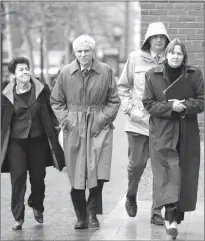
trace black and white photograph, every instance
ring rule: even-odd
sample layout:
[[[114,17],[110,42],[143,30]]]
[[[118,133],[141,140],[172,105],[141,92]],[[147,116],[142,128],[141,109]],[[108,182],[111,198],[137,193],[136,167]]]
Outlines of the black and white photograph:
[[[17,0],[13,1],[5,0],[0,3],[1,9],[1,240],[27,241],[32,240],[58,241],[71,240],[178,240],[204,240],[204,0],[138,0],[134,1],[106,0],[60,0]]]

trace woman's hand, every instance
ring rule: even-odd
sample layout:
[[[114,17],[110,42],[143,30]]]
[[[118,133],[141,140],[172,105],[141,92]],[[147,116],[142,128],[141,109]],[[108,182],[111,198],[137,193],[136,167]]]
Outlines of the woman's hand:
[[[184,100],[171,99],[167,101],[173,101],[173,106],[172,107],[173,111],[174,111],[179,113],[183,111],[187,108],[183,103],[185,100]]]

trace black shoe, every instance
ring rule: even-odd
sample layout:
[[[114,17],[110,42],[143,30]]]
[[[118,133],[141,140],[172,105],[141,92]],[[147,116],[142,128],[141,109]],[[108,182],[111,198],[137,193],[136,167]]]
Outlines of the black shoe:
[[[161,226],[165,224],[164,221],[163,217],[160,215],[158,215],[154,214],[151,219],[150,223],[153,224],[157,225],[161,225]]]
[[[125,207],[127,212],[130,217],[135,217],[137,213],[137,208],[136,197],[127,197],[125,204]]]
[[[86,219],[79,219],[75,225],[75,227],[73,228],[78,229],[87,229],[88,227],[88,223]]]
[[[24,219],[22,219],[20,220],[15,222],[15,223],[12,228],[14,231],[21,230],[22,228],[23,222],[24,224]]]
[[[89,214],[88,227],[91,229],[98,229],[100,226],[100,224],[95,214]]]
[[[37,222],[42,224],[43,222],[43,213],[42,212],[38,210],[33,208],[33,210],[34,216]]]

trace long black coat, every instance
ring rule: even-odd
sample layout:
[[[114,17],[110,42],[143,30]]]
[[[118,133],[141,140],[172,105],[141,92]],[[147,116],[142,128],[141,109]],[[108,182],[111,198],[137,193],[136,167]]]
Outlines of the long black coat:
[[[143,103],[146,110],[151,114],[149,123],[150,141],[150,155],[154,179],[154,185],[156,189],[156,199],[154,204],[158,207],[169,203],[173,203],[179,201],[179,206],[181,211],[191,211],[195,210],[197,198],[198,181],[200,162],[200,142],[199,129],[196,115],[204,110],[204,84],[202,72],[197,68],[192,66],[188,66],[185,68],[184,77],[189,85],[190,83],[193,89],[184,103],[187,108],[183,114],[183,118],[177,113],[172,111],[173,102],[167,102],[163,93],[163,91],[171,84],[170,80],[166,77],[166,73],[164,65],[161,65],[152,69],[146,73],[146,82],[145,91],[143,99]]]
[[[40,114],[43,124],[48,140],[49,145],[51,150],[48,153],[47,162],[47,166],[51,166],[54,165],[57,169],[61,171],[65,165],[64,153],[58,141],[58,132],[57,132],[58,122],[50,106],[50,91],[47,85],[42,83],[36,79],[32,78],[31,81],[33,81],[35,88],[36,99],[41,103],[39,108]],[[9,167],[7,159],[7,150],[10,134],[10,126],[13,114],[14,107],[13,102],[14,104],[13,89],[16,83],[12,82],[6,86],[2,93],[1,120],[1,172],[9,172]]]

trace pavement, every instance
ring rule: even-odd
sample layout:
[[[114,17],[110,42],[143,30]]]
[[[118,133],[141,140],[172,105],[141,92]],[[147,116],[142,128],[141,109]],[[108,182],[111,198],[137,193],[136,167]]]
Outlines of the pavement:
[[[140,183],[138,195],[138,212],[136,217],[132,218],[128,216],[125,210],[125,203],[127,184],[127,166],[128,162],[127,153],[127,138],[125,132],[124,133],[126,117],[120,110],[114,125],[115,125],[113,155],[111,178],[110,182],[105,184],[103,191],[103,215],[98,216],[101,225],[99,230],[74,230],[74,226],[76,219],[70,197],[70,186],[66,169],[60,172],[52,167],[47,168],[45,201],[44,224],[38,224],[34,219],[32,209],[28,207],[27,201],[30,191],[30,184],[28,182],[25,200],[26,208],[25,217],[25,221],[23,225],[23,229],[19,231],[12,231],[12,226],[14,222],[10,209],[11,187],[9,174],[1,174],[1,240],[94,240],[167,240],[171,239],[166,234],[164,227],[150,224],[150,217],[152,190],[152,175],[149,161]],[[178,226],[179,230],[179,234],[176,240],[204,240],[204,150],[202,142],[202,153],[197,206],[196,211],[186,213],[184,222]]]

